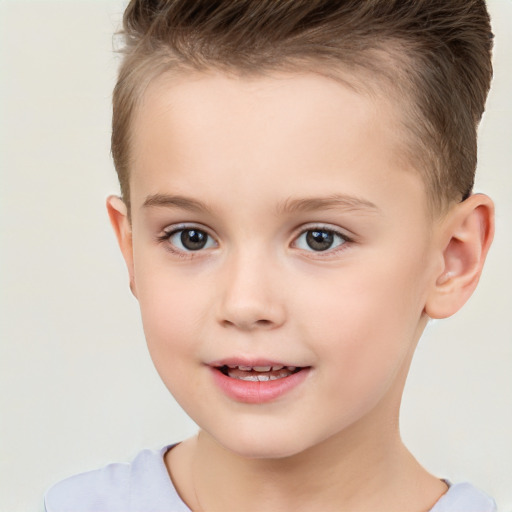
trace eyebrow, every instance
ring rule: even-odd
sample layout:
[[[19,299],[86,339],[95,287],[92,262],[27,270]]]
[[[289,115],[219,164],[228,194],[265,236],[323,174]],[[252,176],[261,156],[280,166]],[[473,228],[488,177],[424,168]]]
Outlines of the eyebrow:
[[[334,194],[326,197],[288,198],[277,206],[276,211],[279,214],[289,214],[301,212],[306,212],[318,210],[337,209],[342,209],[348,211],[359,211],[363,213],[378,213],[380,210],[374,203],[358,197],[340,194]],[[184,196],[178,195],[154,194],[147,197],[143,204],[143,208],[152,207],[161,207],[176,208],[190,211],[198,213],[205,212],[211,212],[212,210],[207,204],[201,201]]]
[[[367,200],[353,196],[341,194],[335,194],[325,197],[297,198],[298,199],[289,198],[279,205],[277,209],[278,213],[288,213],[305,212],[318,210],[337,209],[342,209],[348,211],[360,211],[364,213],[376,213],[381,210],[373,203]]]
[[[143,204],[143,208],[150,207],[164,207],[177,208],[195,212],[209,212],[210,208],[204,203],[198,200],[178,195],[155,194],[147,197]]]

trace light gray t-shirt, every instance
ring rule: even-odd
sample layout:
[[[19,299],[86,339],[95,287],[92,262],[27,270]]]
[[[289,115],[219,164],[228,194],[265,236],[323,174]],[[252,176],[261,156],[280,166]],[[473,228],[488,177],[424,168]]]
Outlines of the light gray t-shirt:
[[[180,498],[169,477],[164,461],[164,455],[173,445],[157,450],[144,450],[130,463],[120,463],[112,464],[100,469],[76,475],[59,482],[48,491],[45,497],[45,512],[190,512],[190,510]],[[496,512],[495,501],[468,483],[450,485],[449,489],[429,512]]]

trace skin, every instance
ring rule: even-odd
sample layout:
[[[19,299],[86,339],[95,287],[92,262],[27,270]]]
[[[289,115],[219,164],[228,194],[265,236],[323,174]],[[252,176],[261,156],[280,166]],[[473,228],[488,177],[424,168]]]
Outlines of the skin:
[[[242,503],[244,510],[427,511],[447,489],[445,484],[424,470],[401,443],[398,422],[400,400],[414,350],[429,317],[442,318],[457,311],[475,288],[493,233],[493,206],[488,197],[476,194],[463,203],[450,205],[441,216],[428,211],[426,190],[419,172],[396,157],[401,152],[399,108],[377,95],[370,98],[325,77],[309,73],[243,78],[214,73],[161,77],[151,84],[133,121],[131,185],[131,220],[120,198],[108,198],[109,214],[129,271],[131,288],[139,301],[149,350],[163,382],[200,428],[199,436],[178,445],[165,456],[170,475],[183,500],[194,510],[231,510]],[[227,358],[268,360],[309,368],[306,378],[291,391],[268,403],[247,404],[226,396],[213,382],[211,363]],[[187,251],[173,231],[192,227],[208,234],[208,244],[201,250]],[[335,234],[332,247],[320,252],[308,245],[306,233],[314,228]],[[296,203],[312,197],[323,201]]]

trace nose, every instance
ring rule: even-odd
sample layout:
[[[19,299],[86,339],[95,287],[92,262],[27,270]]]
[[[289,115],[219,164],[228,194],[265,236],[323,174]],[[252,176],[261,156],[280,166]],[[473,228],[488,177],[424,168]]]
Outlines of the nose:
[[[223,281],[220,285],[222,293],[218,306],[218,319],[223,327],[234,327],[241,330],[248,331],[260,329],[274,329],[284,324],[286,315],[284,300],[284,290],[278,276],[279,270],[275,262],[254,253],[250,254],[232,255],[223,272]]]

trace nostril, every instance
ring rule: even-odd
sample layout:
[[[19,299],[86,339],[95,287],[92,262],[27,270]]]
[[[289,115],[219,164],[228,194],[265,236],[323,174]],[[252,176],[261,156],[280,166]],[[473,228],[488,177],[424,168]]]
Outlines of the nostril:
[[[254,321],[248,321],[240,320],[236,321],[227,319],[223,319],[222,323],[224,327],[237,327],[250,330],[256,328],[266,328],[270,327],[275,324],[270,320],[266,319],[262,319]]]

